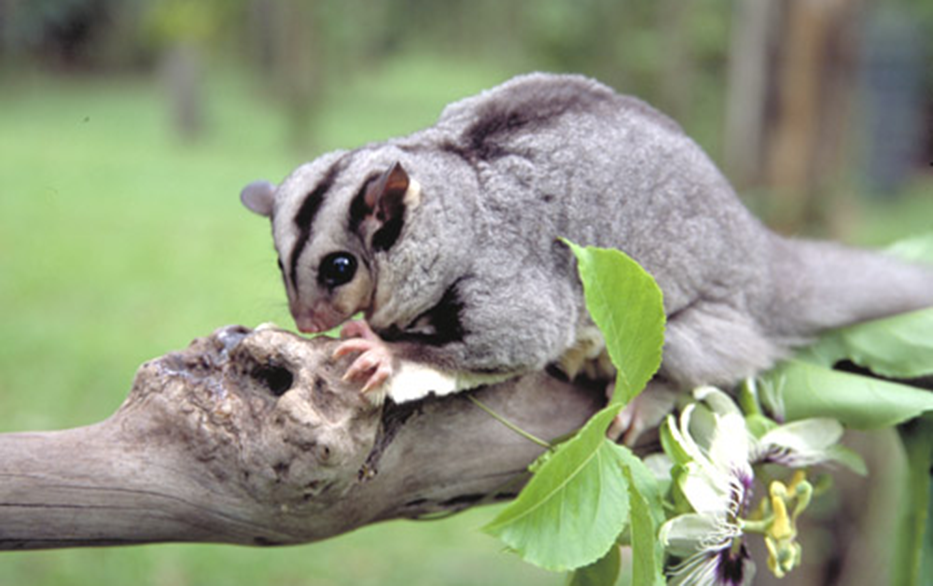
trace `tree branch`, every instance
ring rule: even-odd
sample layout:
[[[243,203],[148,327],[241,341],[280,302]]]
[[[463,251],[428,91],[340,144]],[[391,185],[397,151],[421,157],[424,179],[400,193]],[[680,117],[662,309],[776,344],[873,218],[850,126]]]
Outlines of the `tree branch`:
[[[0,434],[0,549],[29,549],[176,541],[203,541],[261,545],[292,544],[324,539],[381,520],[456,511],[475,503],[513,497],[526,481],[525,468],[543,448],[513,432],[461,395],[398,405],[373,406],[353,385],[340,381],[349,359],[330,359],[336,341],[325,338],[308,340],[280,330],[228,327],[193,342],[189,348],[146,363],[139,369],[129,397],[111,418],[91,426],[56,432]],[[537,373],[479,390],[474,396],[533,435],[550,440],[575,430],[602,405],[602,393]]]

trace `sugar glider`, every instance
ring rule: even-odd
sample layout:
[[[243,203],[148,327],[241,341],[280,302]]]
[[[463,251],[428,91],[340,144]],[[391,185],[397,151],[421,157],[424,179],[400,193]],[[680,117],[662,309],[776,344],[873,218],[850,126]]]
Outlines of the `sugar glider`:
[[[573,255],[559,239],[624,250],[654,276],[663,292],[668,323],[662,364],[653,385],[685,389],[701,384],[730,385],[767,367],[825,329],[933,305],[933,270],[903,263],[883,255],[827,243],[781,237],[765,228],[740,202],[730,184],[702,150],[674,121],[642,102],[579,75],[523,75],[446,107],[434,125],[407,136],[324,155],[299,167],[277,186],[260,180],[242,189],[241,200],[249,209],[271,219],[275,245],[292,315],[303,333],[329,330],[363,311],[366,322],[350,322],[338,354],[360,352],[347,377],[366,379],[364,390],[379,389],[397,401],[452,392],[558,364],[571,376],[600,356],[601,341],[587,313]]]

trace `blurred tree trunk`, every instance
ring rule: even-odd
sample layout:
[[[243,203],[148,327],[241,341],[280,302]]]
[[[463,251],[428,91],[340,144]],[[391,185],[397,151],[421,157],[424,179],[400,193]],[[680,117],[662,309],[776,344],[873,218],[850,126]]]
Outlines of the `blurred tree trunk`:
[[[167,48],[164,57],[164,72],[169,94],[172,123],[177,133],[185,139],[194,140],[200,136],[204,128],[204,115],[202,83],[201,51],[195,42],[177,41]]]
[[[9,42],[8,37],[10,33],[8,30],[12,15],[14,8],[10,0],[0,0],[0,64],[7,56]]]
[[[758,183],[762,175],[766,113],[768,104],[769,71],[773,69],[771,62],[776,43],[777,28],[776,23],[780,15],[780,4],[775,2],[760,2],[753,0],[739,0],[735,5],[732,28],[725,133],[725,164],[731,179],[739,189]]]
[[[202,61],[205,47],[209,47],[218,25],[219,15],[209,4],[167,0],[148,5],[144,14],[148,33],[159,43],[162,73],[166,89],[170,119],[175,131],[184,139],[192,140],[198,138],[205,130],[205,101],[203,89],[204,71]]]
[[[727,166],[738,187],[763,186],[773,195],[774,222],[788,232],[824,223],[820,198],[825,196],[840,172],[852,90],[855,84],[857,38],[854,33],[860,14],[858,0],[793,0],[781,3],[740,0],[735,14],[726,137]]]
[[[929,66],[929,33],[924,34],[921,15],[907,5],[890,3],[885,5],[875,5],[867,12],[861,74],[864,106],[861,126],[866,134],[866,144],[860,163],[862,173],[872,191],[880,195],[893,196],[907,185],[914,171],[928,167],[933,157],[924,155],[924,140],[933,140],[933,119],[929,115],[933,110],[923,103],[933,97],[933,70]]]
[[[271,74],[275,67],[276,45],[276,34],[274,16],[274,0],[252,0],[248,7],[248,37],[251,41],[249,49],[255,66],[261,74],[268,74],[271,82]]]
[[[695,69],[689,44],[688,30],[692,24],[692,14],[695,4],[676,0],[662,0],[658,24],[667,40],[661,67],[662,109],[677,120],[688,120],[694,95],[695,77]]]
[[[312,150],[313,140],[310,134],[312,116],[321,94],[324,75],[321,52],[321,28],[314,3],[301,0],[253,0],[250,5],[249,16],[255,42],[254,49],[257,66],[275,96],[284,102],[287,115],[287,140],[290,146],[303,152]]]
[[[282,0],[275,18],[276,38],[278,42],[276,49],[276,82],[283,92],[288,112],[288,140],[291,146],[302,151],[310,149],[312,140],[310,134],[311,117],[322,86],[322,70],[319,66],[318,45],[320,28],[317,24],[312,3],[301,0]]]

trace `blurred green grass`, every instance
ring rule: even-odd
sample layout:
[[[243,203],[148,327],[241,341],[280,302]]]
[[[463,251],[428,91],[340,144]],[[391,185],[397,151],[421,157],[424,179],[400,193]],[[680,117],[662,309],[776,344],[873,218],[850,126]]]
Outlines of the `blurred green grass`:
[[[0,432],[62,428],[92,423],[110,415],[123,401],[139,363],[178,348],[224,324],[239,323],[251,326],[270,320],[291,327],[266,221],[245,211],[238,202],[239,188],[260,176],[278,181],[294,167],[325,149],[354,146],[431,124],[445,103],[503,80],[505,73],[417,58],[328,89],[313,128],[314,152],[296,153],[286,147],[285,119],[260,84],[234,71],[213,72],[206,88],[208,133],[199,142],[185,143],[172,133],[161,86],[154,78],[64,77],[22,74],[5,78],[0,96],[0,345]],[[171,545],[0,554],[0,586],[133,584],[155,586],[276,584],[281,585],[558,584],[563,578],[536,570],[501,550],[501,544],[477,531],[495,512],[487,508],[438,522],[390,522],[319,544],[281,549],[259,549],[206,545]]]

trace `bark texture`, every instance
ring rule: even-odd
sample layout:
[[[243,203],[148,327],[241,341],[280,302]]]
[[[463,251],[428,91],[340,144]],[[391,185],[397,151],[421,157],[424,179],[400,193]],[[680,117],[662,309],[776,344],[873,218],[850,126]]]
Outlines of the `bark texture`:
[[[140,367],[128,398],[113,416],[98,424],[64,431],[0,434],[0,550],[165,542],[220,542],[253,545],[296,544],[324,539],[383,519],[408,518],[461,509],[474,503],[513,497],[526,481],[525,468],[543,449],[489,417],[463,394],[400,405],[373,406],[354,384],[340,381],[349,359],[330,359],[335,341],[324,338],[304,339],[279,329],[248,329],[231,325],[193,342],[190,347],[149,362]],[[540,372],[476,391],[476,397],[529,432],[548,440],[578,429],[602,404],[602,390],[571,385]]]

